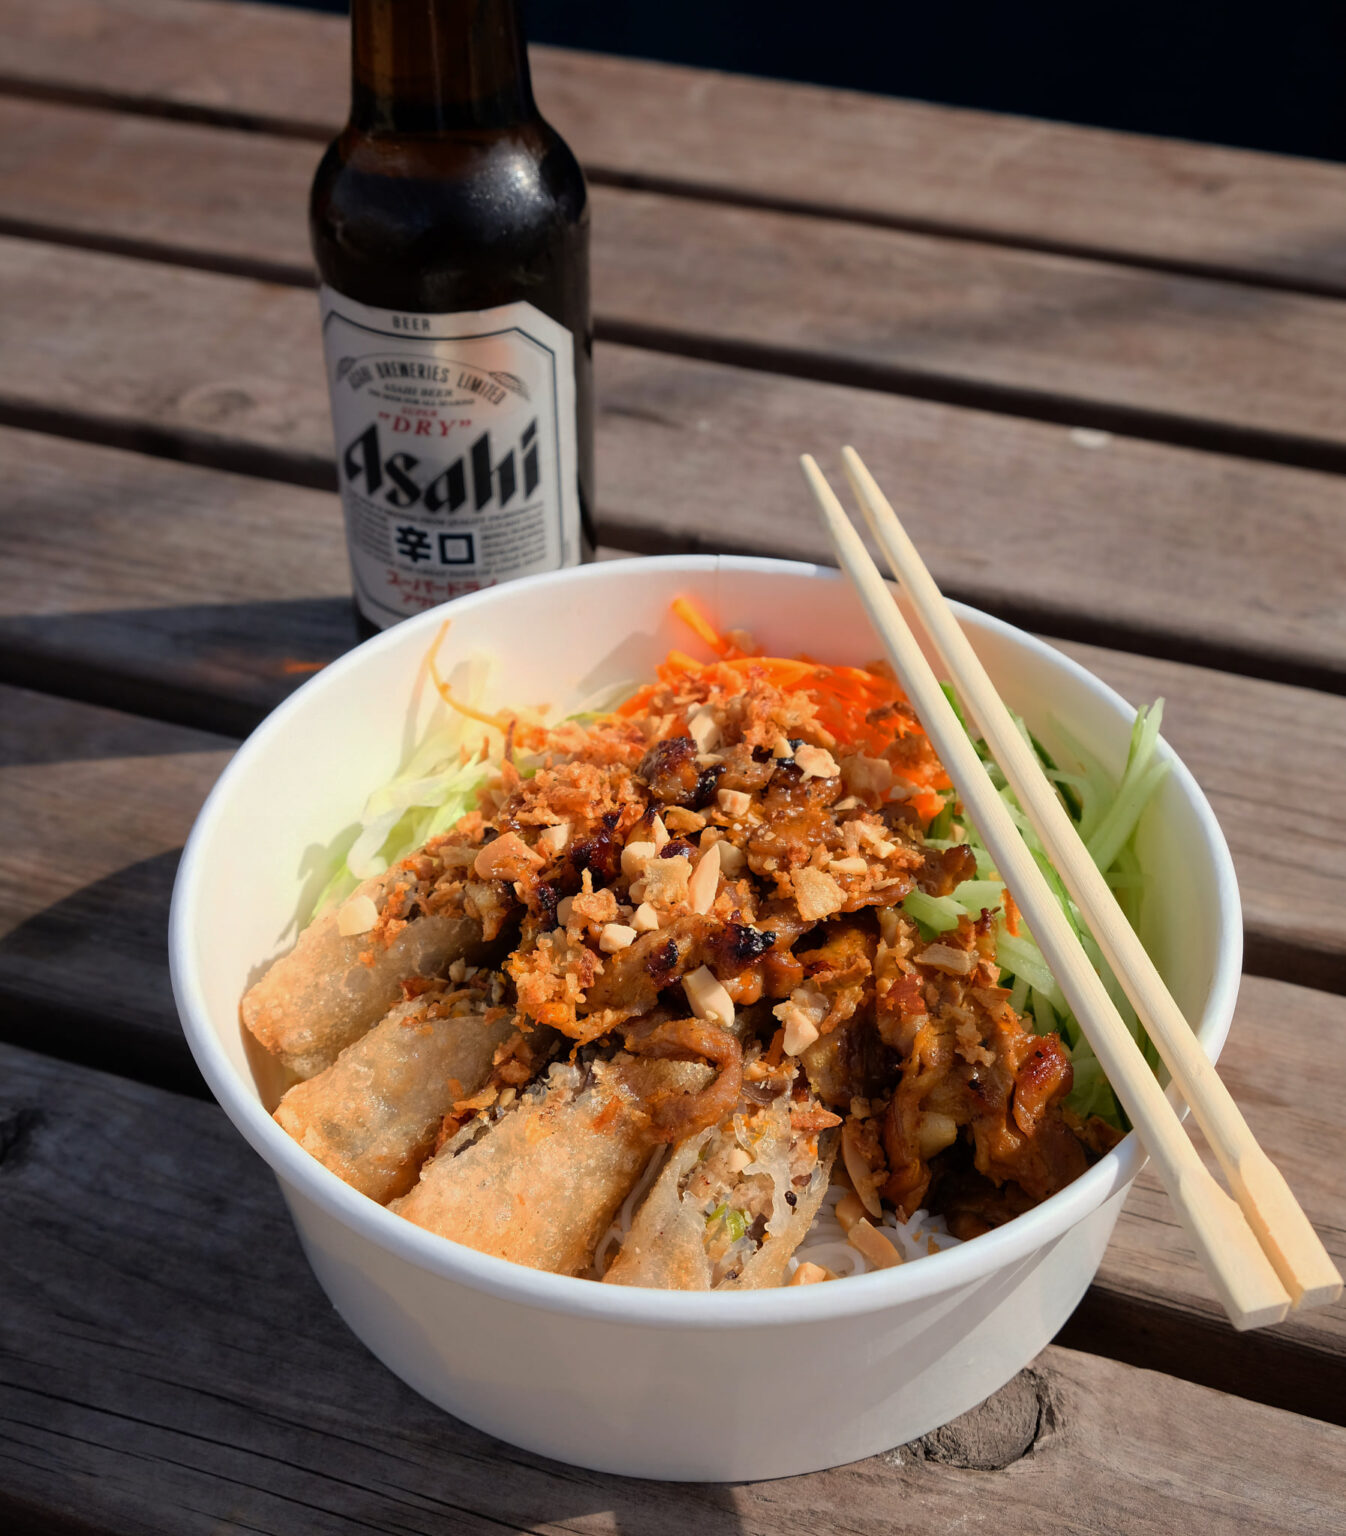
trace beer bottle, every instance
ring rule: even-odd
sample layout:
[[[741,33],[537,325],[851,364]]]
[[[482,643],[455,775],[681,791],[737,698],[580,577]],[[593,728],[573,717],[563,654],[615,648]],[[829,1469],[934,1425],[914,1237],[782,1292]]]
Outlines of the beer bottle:
[[[353,79],[350,119],[317,168],[311,199],[311,233],[320,279],[324,349],[357,614],[366,635],[437,603],[520,575],[572,565],[593,556],[592,336],[588,286],[588,214],[584,179],[572,152],[536,109],[516,0],[352,0]]]

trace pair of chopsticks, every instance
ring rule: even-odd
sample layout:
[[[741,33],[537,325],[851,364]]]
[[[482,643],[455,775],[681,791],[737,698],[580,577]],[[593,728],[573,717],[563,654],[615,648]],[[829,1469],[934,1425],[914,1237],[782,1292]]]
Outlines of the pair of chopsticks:
[[[924,631],[1034,828],[1217,1157],[1236,1199],[1230,1197],[1207,1170],[1024,843],[878,569],[811,455],[800,460],[836,550],[934,747],[1156,1168],[1231,1320],[1239,1330],[1279,1323],[1293,1307],[1327,1305],[1342,1293],[1342,1278],[1285,1181],[1255,1139],[1088,853],[1030,745],[1023,738],[897,516],[854,449],[843,449],[844,470],[872,530]]]

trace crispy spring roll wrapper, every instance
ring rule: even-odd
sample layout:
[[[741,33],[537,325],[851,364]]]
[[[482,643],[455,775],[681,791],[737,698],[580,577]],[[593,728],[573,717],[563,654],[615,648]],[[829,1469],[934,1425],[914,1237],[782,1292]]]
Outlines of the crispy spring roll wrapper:
[[[752,1289],[779,1286],[784,1282],[788,1261],[809,1230],[828,1186],[837,1144],[836,1132],[792,1131],[790,1120],[790,1095],[787,1091],[764,1109],[745,1102],[730,1120],[697,1134],[675,1147],[637,1212],[617,1256],[603,1277],[604,1282],[669,1289]],[[730,1240],[722,1223],[708,1220],[708,1213],[722,1206],[742,1214],[749,1228],[739,1241]],[[732,1164],[750,1151],[742,1142],[750,1143],[752,1161],[739,1170]],[[793,1207],[785,1198],[787,1191],[795,1196]]]
[[[386,895],[400,883],[415,886],[419,882],[396,868],[363,883],[347,901],[316,918],[300,935],[292,951],[278,958],[242,999],[242,1020],[254,1037],[300,1079],[310,1079],[333,1064],[343,1049],[377,1024],[402,997],[401,982],[408,977],[442,973],[458,957],[475,964],[483,954],[481,923],[465,915],[426,914],[410,918],[388,944],[377,931],[343,937],[339,931],[339,913],[347,904],[367,897],[382,914]]]
[[[518,1028],[512,1010],[492,1006],[480,990],[465,992],[449,982],[394,1007],[382,1021],[343,1051],[332,1066],[287,1091],[273,1117],[301,1146],[354,1188],[383,1204],[409,1190],[433,1144],[442,1121],[455,1102],[476,1092],[490,1075],[495,1052]]]
[[[659,1094],[699,1092],[714,1074],[706,1064],[622,1056],[589,1064],[558,1063],[474,1140],[474,1127],[467,1127],[424,1166],[420,1182],[391,1208],[420,1226],[487,1253],[538,1269],[572,1275],[588,1273],[597,1243],[653,1153],[649,1115],[641,1104]]]

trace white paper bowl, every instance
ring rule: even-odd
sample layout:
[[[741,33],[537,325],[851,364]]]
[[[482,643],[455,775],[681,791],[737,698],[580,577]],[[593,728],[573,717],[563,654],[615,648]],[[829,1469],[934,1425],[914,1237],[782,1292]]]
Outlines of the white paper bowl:
[[[207,1082],[237,1127],[274,1170],[317,1278],[348,1325],[387,1366],[429,1399],[477,1427],[550,1457],[606,1471],[666,1479],[735,1480],[784,1476],[850,1461],[910,1440],[977,1404],[1027,1364],[1064,1323],[1093,1277],[1142,1154],[1133,1135],[1063,1192],[990,1235],[896,1269],[805,1288],[734,1294],[674,1293],[600,1285],[517,1267],[425,1232],[356,1193],[301,1150],[266,1114],[246,1060],[238,1002],[258,964],[285,947],[309,851],[355,819],[367,791],[394,773],[426,698],[421,661],[447,615],[446,662],[480,649],[499,657],[498,702],[567,704],[619,679],[644,680],[671,645],[697,649],[668,612],[673,597],[690,593],[719,625],[747,627],[770,652],[862,664],[879,649],[846,584],[833,572],[802,564],[734,558],[674,557],[598,565],[518,582],[424,615],[372,640],[318,674],[261,725],[223,773],[192,830],[174,890],[170,937],[173,986],[188,1041]],[[1229,1029],[1241,966],[1241,922],[1233,866],[1213,814],[1191,775],[1177,760],[1141,827],[1141,855],[1153,877],[1143,935],[1209,1055],[1216,1058]],[[1123,763],[1132,711],[1117,694],[1060,654],[1014,628],[964,608],[960,613],[997,687],[1051,747],[1056,718],[1111,768]]]

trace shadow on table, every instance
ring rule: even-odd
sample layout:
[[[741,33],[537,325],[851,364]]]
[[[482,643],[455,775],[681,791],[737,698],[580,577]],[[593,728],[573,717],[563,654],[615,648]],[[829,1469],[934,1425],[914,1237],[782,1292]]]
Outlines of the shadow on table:
[[[6,682],[233,736],[244,734],[306,678],[359,641],[349,597],[335,596],[272,601],[115,609],[47,615],[10,615],[0,619],[0,669]]]
[[[172,997],[167,964],[168,912],[180,850],[171,850],[137,862],[89,884],[37,912],[0,937],[0,1037],[10,1043],[182,1092],[204,1096],[207,1092],[183,1039]]]
[[[1,705],[5,726],[0,731],[0,768],[21,770],[47,766],[200,754],[232,745],[228,741],[214,742],[157,720],[119,710],[72,706],[68,699],[32,690],[7,695]],[[18,685],[7,667],[4,682]],[[116,814],[116,807],[107,805],[106,814]],[[60,845],[53,839],[54,854]]]

